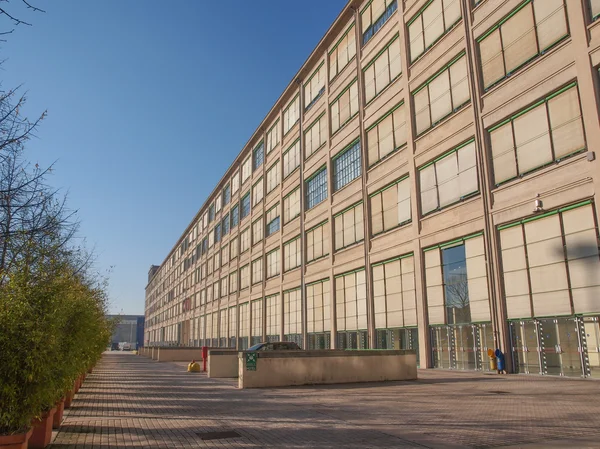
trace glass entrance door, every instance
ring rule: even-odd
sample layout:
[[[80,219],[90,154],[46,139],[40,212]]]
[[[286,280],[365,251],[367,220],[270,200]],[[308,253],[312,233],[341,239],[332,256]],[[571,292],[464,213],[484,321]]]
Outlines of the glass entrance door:
[[[579,332],[577,319],[573,318],[561,318],[556,320],[556,326],[558,334],[558,348],[560,355],[560,359],[562,375],[568,377],[582,377],[583,373],[582,368],[582,358]]]
[[[513,358],[513,365],[516,372],[530,374],[541,374],[540,365],[540,348],[538,336],[538,326],[536,320],[526,320],[528,321],[512,322],[510,324]]]
[[[600,328],[599,317],[584,317],[581,321],[581,344],[585,376],[595,378],[600,378]]]

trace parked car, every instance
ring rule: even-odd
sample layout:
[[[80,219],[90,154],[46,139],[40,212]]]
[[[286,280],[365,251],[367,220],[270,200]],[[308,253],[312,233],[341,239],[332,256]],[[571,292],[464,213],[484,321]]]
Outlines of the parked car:
[[[124,343],[122,347],[122,350],[125,351],[131,351],[131,344],[129,343]]]
[[[284,350],[302,350],[297,344],[293,342],[289,342],[285,341],[286,342],[265,342],[256,344],[247,349],[247,351],[263,351]]]
[[[111,351],[119,350],[120,349],[119,347],[119,343],[117,342],[113,342],[111,345]]]

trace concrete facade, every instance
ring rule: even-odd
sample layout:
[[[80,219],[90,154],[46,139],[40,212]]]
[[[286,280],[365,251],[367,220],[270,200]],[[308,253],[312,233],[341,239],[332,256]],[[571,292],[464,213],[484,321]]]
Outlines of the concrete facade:
[[[523,373],[600,377],[600,261],[598,253],[598,211],[595,195],[599,182],[598,66],[600,62],[600,27],[594,2],[583,0],[459,0],[349,1],[158,268],[153,266],[146,292],[146,344],[208,345],[244,349],[260,340],[293,340],[306,349],[417,349],[419,366],[468,370],[487,370],[487,350],[499,348],[505,353],[510,370]]]
[[[207,377],[212,378],[234,378],[238,376],[238,352],[234,350],[221,351],[219,350],[210,350],[208,355],[207,372]]]
[[[319,351],[292,352],[288,351],[242,352],[238,353],[239,363],[238,388],[256,388],[307,385],[413,380],[417,379],[416,352],[411,350],[353,351]],[[248,369],[247,362],[247,356],[257,357],[252,365],[253,369]]]

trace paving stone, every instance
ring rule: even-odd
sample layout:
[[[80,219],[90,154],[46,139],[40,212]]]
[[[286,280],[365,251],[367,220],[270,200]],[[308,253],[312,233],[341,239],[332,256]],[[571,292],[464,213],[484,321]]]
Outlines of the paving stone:
[[[238,391],[236,381],[209,379],[202,373],[186,373],[186,363],[161,363],[127,353],[106,353],[77,394],[52,445],[53,449],[78,448],[278,448],[422,448],[565,447],[565,441],[573,447],[597,447],[600,440],[600,385],[599,381],[521,375],[501,376],[469,372],[420,370],[418,381],[297,387]],[[240,437],[220,439],[202,439],[204,433],[235,431]]]

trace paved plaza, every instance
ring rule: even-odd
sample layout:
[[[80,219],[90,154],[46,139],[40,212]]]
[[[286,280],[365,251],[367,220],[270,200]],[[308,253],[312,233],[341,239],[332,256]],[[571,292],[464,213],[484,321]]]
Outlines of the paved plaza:
[[[225,448],[460,448],[522,447],[527,448],[596,448],[600,446],[600,381],[518,375],[502,376],[478,373],[420,370],[418,381],[297,387],[256,390],[237,390],[237,381],[208,379],[204,374],[185,372],[186,363],[161,363],[127,353],[106,353],[75,398],[51,447],[55,449],[76,448],[113,448],[122,447],[187,448],[217,447]]]

